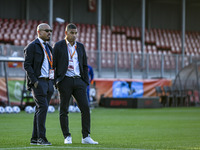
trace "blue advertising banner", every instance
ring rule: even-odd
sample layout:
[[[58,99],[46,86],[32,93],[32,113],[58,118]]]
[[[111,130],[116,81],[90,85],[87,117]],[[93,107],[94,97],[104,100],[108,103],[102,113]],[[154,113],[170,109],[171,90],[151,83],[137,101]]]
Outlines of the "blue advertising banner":
[[[131,97],[136,98],[143,97],[144,90],[143,87],[143,82],[138,82],[135,81],[131,82],[131,92],[132,90],[131,94],[132,92]]]
[[[143,82],[139,82],[133,81],[134,82],[118,81],[114,81],[113,84],[113,97],[116,98],[135,98],[142,97],[144,92],[143,87]]]
[[[130,87],[129,89],[129,84],[125,81],[114,81],[113,84],[113,97],[119,98],[128,97],[129,97]]]

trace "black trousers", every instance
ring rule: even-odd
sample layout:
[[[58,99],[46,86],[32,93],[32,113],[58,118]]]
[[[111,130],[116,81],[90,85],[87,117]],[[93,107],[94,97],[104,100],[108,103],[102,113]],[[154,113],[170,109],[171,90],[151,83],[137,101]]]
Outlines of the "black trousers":
[[[53,93],[54,92],[53,83],[51,80],[38,79],[39,83],[37,88],[33,87],[32,91],[35,103],[36,103],[36,110],[34,116],[33,127],[32,138],[42,138],[46,137],[46,130],[45,126],[46,118],[47,113],[50,100]]]
[[[69,103],[71,95],[73,95],[76,100],[79,107],[81,111],[82,129],[82,134],[83,138],[87,137],[90,133],[90,111],[87,98],[87,94],[86,92],[87,86],[85,82],[80,78],[77,78],[65,77],[63,80],[58,83],[58,89],[60,96],[60,123],[63,134],[63,135],[65,138],[70,135],[71,135],[69,131],[68,112]]]

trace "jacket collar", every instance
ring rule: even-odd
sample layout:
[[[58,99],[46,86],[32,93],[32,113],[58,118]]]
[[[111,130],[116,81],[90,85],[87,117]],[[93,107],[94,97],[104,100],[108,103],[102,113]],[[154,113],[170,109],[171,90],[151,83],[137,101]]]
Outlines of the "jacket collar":
[[[66,49],[67,50],[68,50],[66,40],[65,42],[65,38],[62,42],[62,44]],[[77,49],[76,47],[77,53],[79,51],[80,47],[79,42],[76,41],[75,44],[76,42]]]
[[[39,44],[41,47],[42,48],[40,41],[37,37],[34,42],[37,44]],[[49,47],[50,51],[52,51],[52,47],[47,43],[48,47]]]
[[[68,54],[67,50],[68,52],[68,47],[66,42],[65,39],[62,41],[63,49],[63,50],[67,52],[65,54],[66,56],[68,59]],[[76,50],[78,54],[78,58],[79,60],[80,47],[80,43],[76,41],[77,46]]]

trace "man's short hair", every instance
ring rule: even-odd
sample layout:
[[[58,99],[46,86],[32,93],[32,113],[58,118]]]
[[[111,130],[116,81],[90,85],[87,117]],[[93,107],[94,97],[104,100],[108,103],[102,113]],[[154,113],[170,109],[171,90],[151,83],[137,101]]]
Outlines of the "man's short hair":
[[[77,29],[76,25],[72,23],[69,23],[66,27],[65,31],[69,31],[71,29]]]

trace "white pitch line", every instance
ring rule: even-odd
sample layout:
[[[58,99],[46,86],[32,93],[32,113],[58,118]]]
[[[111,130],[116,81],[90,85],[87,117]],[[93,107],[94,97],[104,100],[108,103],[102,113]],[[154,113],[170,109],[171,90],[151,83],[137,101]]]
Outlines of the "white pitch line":
[[[42,149],[40,148],[46,149],[50,149],[54,148],[59,149],[94,149],[109,150],[122,150],[120,149],[127,150],[151,150],[149,149],[145,149],[129,148],[114,148],[98,147],[77,147],[61,146],[37,146],[39,147],[35,146],[33,147],[21,147],[5,148],[0,148],[0,150],[17,150],[21,149],[19,150],[28,149]]]

